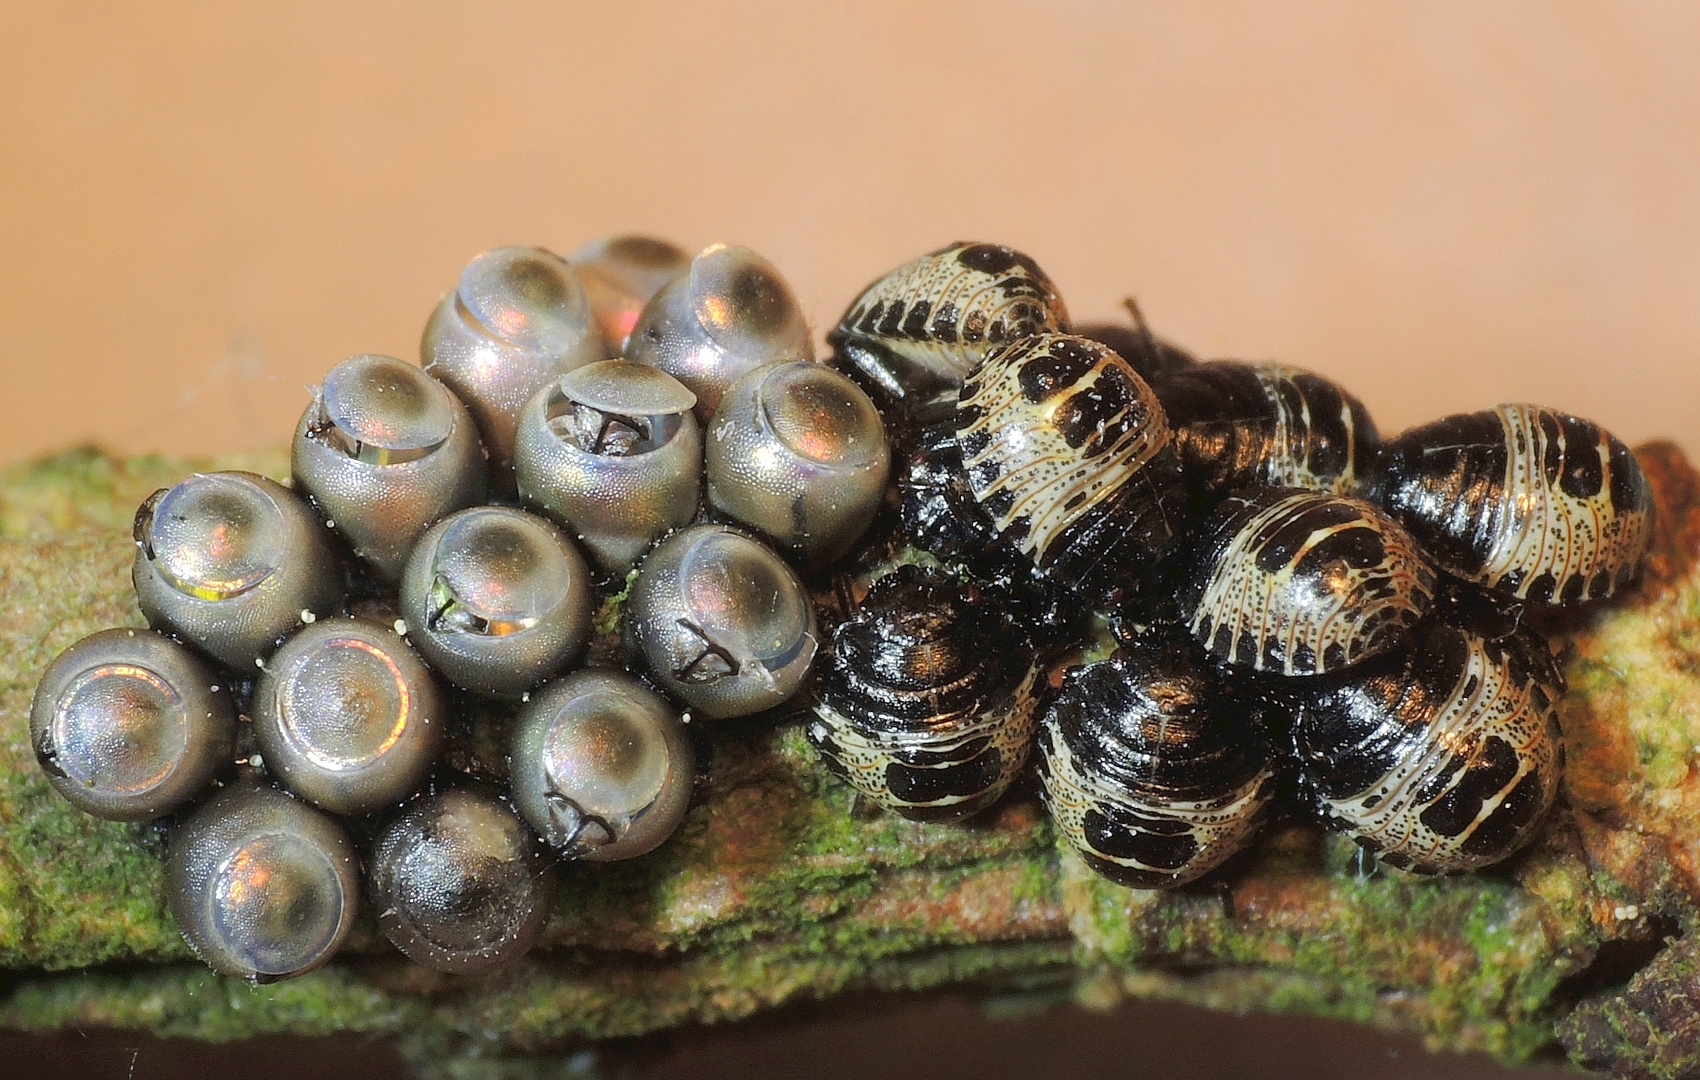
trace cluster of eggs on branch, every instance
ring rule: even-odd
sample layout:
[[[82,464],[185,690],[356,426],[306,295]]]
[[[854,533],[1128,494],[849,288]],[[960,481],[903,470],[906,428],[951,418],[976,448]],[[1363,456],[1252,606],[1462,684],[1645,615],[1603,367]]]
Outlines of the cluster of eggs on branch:
[[[40,765],[67,800],[101,818],[170,822],[169,900],[188,942],[215,969],[256,980],[287,978],[326,962],[346,936],[363,893],[388,938],[413,960],[445,972],[485,971],[525,952],[547,921],[557,862],[638,858],[665,842],[685,816],[706,734],[733,717],[800,718],[824,766],[874,803],[921,822],[954,822],[995,804],[1032,763],[1057,830],[1095,869],[1132,886],[1165,887],[1198,878],[1248,843],[1293,775],[1306,808],[1400,867],[1440,873],[1489,865],[1525,843],[1555,795],[1562,755],[1554,717],[1563,682],[1546,643],[1510,611],[1608,598],[1633,576],[1650,539],[1651,499],[1632,454],[1593,423],[1529,405],[1445,419],[1383,443],[1362,404],[1327,378],[1283,365],[1194,358],[1134,325],[1075,328],[1050,278],[1026,255],[992,243],[955,243],[870,284],[827,337],[833,356],[819,363],[797,299],[773,265],[749,249],[715,244],[694,257],[649,237],[613,237],[563,258],[540,248],[501,248],[476,257],[428,319],[419,366],[376,354],[345,359],[316,386],[294,436],[291,485],[237,472],[195,475],[147,500],[136,515],[134,588],[151,629],[103,631],[65,650],[39,683],[30,723]]]
[[[109,630],[72,645],[51,664],[35,695],[31,729],[41,766],[68,800],[97,817],[168,822],[170,906],[194,951],[220,972],[262,981],[296,976],[329,960],[347,935],[364,894],[389,940],[415,961],[449,973],[487,970],[527,951],[549,914],[558,861],[605,862],[644,856],[675,832],[693,795],[699,749],[684,724],[775,710],[803,690],[821,644],[814,604],[799,575],[838,559],[867,529],[886,498],[890,456],[879,411],[849,377],[816,362],[794,294],[770,262],[744,248],[716,245],[693,257],[657,239],[615,236],[563,258],[540,248],[501,248],[474,258],[428,320],[418,365],[371,353],[343,360],[313,390],[292,441],[291,484],[241,472],[198,474],[149,498],[136,514],[134,588],[150,628]],[[598,608],[620,601],[623,645],[596,649]]]

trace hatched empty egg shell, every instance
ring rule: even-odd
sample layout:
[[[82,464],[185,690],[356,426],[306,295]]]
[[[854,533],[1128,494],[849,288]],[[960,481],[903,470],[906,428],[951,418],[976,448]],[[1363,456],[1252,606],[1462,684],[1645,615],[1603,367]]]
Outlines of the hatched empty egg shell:
[[[689,522],[697,511],[701,486],[702,430],[692,410],[697,397],[675,378],[655,368],[625,360],[607,360],[577,369],[532,397],[521,414],[515,448],[516,484],[522,499],[575,533],[605,573],[622,576],[658,537]]]
[[[600,238],[574,251],[568,258],[581,279],[593,314],[612,353],[622,351],[645,305],[661,288],[690,269],[691,255],[667,241],[649,236],[626,234]]]
[[[796,361],[751,371],[730,388],[711,424],[705,446],[709,504],[770,537],[782,549],[796,553],[806,566],[823,566],[845,555],[868,528],[881,506],[890,469],[890,454],[880,414],[864,392],[842,372],[810,361]]]

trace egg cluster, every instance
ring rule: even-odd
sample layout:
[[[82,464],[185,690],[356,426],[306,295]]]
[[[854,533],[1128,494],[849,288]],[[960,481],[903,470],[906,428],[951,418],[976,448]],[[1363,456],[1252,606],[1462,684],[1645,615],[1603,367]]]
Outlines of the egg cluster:
[[[1045,801],[1062,835],[1104,874],[1141,887],[1180,884],[1213,869],[1251,838],[1290,774],[1305,806],[1396,865],[1439,873],[1500,860],[1526,840],[1557,791],[1559,668],[1523,612],[1608,597],[1633,576],[1650,538],[1651,500],[1633,455],[1592,423],[1528,405],[1445,419],[1382,444],[1363,405],[1328,379],[1282,365],[1196,360],[1135,325],[1074,328],[1052,282],[1028,256],[994,244],[955,244],[891,271],[850,304],[821,364],[795,296],[772,264],[748,249],[715,245],[692,257],[663,241],[631,236],[599,240],[565,259],[539,248],[501,248],[477,257],[428,318],[418,366],[377,354],[345,359],[314,390],[292,441],[292,485],[241,472],[199,474],[150,497],[136,514],[134,588],[151,629],[96,633],[60,654],[37,687],[30,727],[40,765],[67,800],[100,818],[170,821],[169,902],[188,942],[214,969],[255,980],[285,979],[325,963],[346,937],[363,892],[388,938],[414,961],[445,972],[485,971],[527,951],[547,918],[558,860],[619,860],[649,853],[676,829],[691,799],[701,733],[732,717],[803,718],[824,764],[876,803],[916,820],[955,821],[992,805],[1036,755]],[[1114,653],[1082,662],[1107,633]]]
[[[110,629],[71,646],[48,669],[33,701],[31,733],[41,767],[70,802],[105,819],[170,821],[168,875],[171,909],[194,951],[219,971],[260,981],[288,978],[325,963],[345,939],[364,891],[386,936],[415,961],[445,972],[488,970],[527,951],[547,918],[557,860],[622,860],[650,852],[677,828],[692,795],[697,753],[684,721],[769,711],[799,693],[820,646],[814,604],[796,572],[830,563],[854,545],[886,497],[890,456],[879,412],[848,377],[814,361],[810,336],[792,292],[770,263],[747,249],[715,245],[693,258],[661,241],[626,236],[592,244],[567,260],[539,248],[502,248],[477,257],[428,319],[419,366],[381,355],[352,356],[323,377],[294,432],[290,486],[241,471],[196,475],[148,499],[136,514],[134,586],[150,630]],[[591,656],[598,608],[619,596],[625,646]]]

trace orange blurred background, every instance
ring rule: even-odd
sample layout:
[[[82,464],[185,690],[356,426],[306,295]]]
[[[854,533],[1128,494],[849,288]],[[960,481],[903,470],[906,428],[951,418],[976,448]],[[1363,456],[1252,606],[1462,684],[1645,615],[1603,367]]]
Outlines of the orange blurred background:
[[[379,350],[415,360],[423,321],[470,255],[499,244],[536,243],[565,251],[610,230],[648,230],[695,248],[720,239],[754,246],[786,272],[822,335],[864,283],[895,264],[961,236],[1025,248],[1053,274],[1078,320],[1116,316],[1120,296],[1136,292],[1156,330],[1203,354],[1279,358],[1332,374],[1361,394],[1386,432],[1449,412],[1530,398],[1596,418],[1632,441],[1667,434],[1700,452],[1700,13],[1696,4],[1478,3],[861,3],[820,10],[728,0],[704,6],[531,4],[200,5],[174,0],[146,5],[9,5],[0,16],[0,358],[7,405],[0,462],[90,438],[123,450],[248,449],[285,443],[311,383],[344,355]]]

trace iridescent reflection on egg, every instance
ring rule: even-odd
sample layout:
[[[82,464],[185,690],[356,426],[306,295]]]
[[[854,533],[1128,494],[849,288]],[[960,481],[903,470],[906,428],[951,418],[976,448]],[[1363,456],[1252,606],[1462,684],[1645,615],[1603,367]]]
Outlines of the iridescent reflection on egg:
[[[713,245],[693,259],[689,272],[671,282],[650,300],[624,348],[626,358],[653,366],[674,376],[697,395],[697,416],[709,421],[727,389],[747,372],[771,363],[813,358],[813,343],[798,300],[776,268],[757,253],[739,246]]]
[[[714,719],[744,716],[783,704],[802,687],[818,649],[819,637],[812,601],[793,571],[767,547],[727,526],[700,525],[679,531],[662,542],[642,563],[625,608],[625,633],[629,651],[639,654],[653,677],[665,691]]]
[[[440,383],[415,366],[387,356],[368,354],[348,358],[328,373],[299,422],[292,445],[292,471],[297,487],[309,494],[357,553],[392,581],[398,576],[419,534],[446,514],[484,499],[486,464],[474,424],[462,403]]]
[[[807,565],[825,565],[845,555],[871,523],[882,502],[891,462],[881,416],[866,394],[842,372],[812,362],[798,361],[763,368],[745,375],[728,392],[709,429],[706,444],[708,498],[711,505],[772,538],[781,548],[796,552]]]
[[[219,677],[186,647],[148,630],[112,629],[84,638],[60,654],[45,672],[35,692],[30,718],[31,741],[40,765],[59,794],[88,814],[112,820],[145,820],[169,812],[196,795],[231,758],[235,729],[232,695]]]
[[[577,369],[535,395],[522,411],[516,441],[516,482],[521,499],[576,533],[601,568],[611,575],[624,574],[656,538],[689,522],[697,511],[701,481],[702,439],[693,408],[697,397],[675,378],[653,367],[624,360],[608,360]]]
[[[688,806],[694,774],[694,754],[679,716],[665,700],[624,672],[602,669],[586,669],[569,675],[535,693],[519,713],[512,735],[509,777],[516,806],[527,821],[554,848],[568,856],[598,861],[632,858],[652,850],[674,832]]]
[[[133,528],[138,550],[132,576],[141,608],[153,626],[172,631],[228,665],[249,670],[309,613],[318,615],[336,611],[342,601],[338,571],[325,526],[297,495],[267,478],[243,471],[196,474],[172,488],[157,492],[139,507]]]
[[[490,697],[515,697],[551,677],[582,655],[590,634],[592,600],[588,567],[570,539],[550,522],[513,508],[486,506],[462,510],[430,529],[417,547],[402,580],[399,604],[413,644],[435,669],[456,685]]]
[[[392,628],[364,620],[340,618],[308,625],[276,652],[260,679],[253,696],[253,719],[265,766],[297,794],[335,813],[361,814],[403,801],[418,789],[439,750],[447,718],[446,706],[429,670]]]
[[[645,305],[662,287],[690,269],[690,254],[665,240],[641,235],[625,234],[600,238],[574,251],[568,258],[583,283],[594,316],[610,349],[616,353],[623,348]]]
[[[335,819],[274,789],[244,782],[230,786],[201,808],[174,834],[167,862],[167,887],[172,914],[189,945],[202,960],[221,973],[258,982],[273,982],[301,975],[325,963],[337,952],[351,928],[358,903],[358,860],[353,844]]]
[[[511,461],[515,426],[520,408],[536,391],[570,369],[604,358],[607,351],[579,278],[565,260],[542,248],[504,247],[479,255],[463,271],[455,290],[443,298],[426,327],[421,349],[424,370],[453,389],[473,414],[492,460],[502,465]]]
[[[554,870],[540,853],[532,833],[503,798],[483,786],[467,786],[427,796],[410,804],[377,838],[368,868],[371,899],[382,931],[410,959],[433,970],[457,973],[486,971],[523,956],[534,945],[548,917],[554,890]]]

